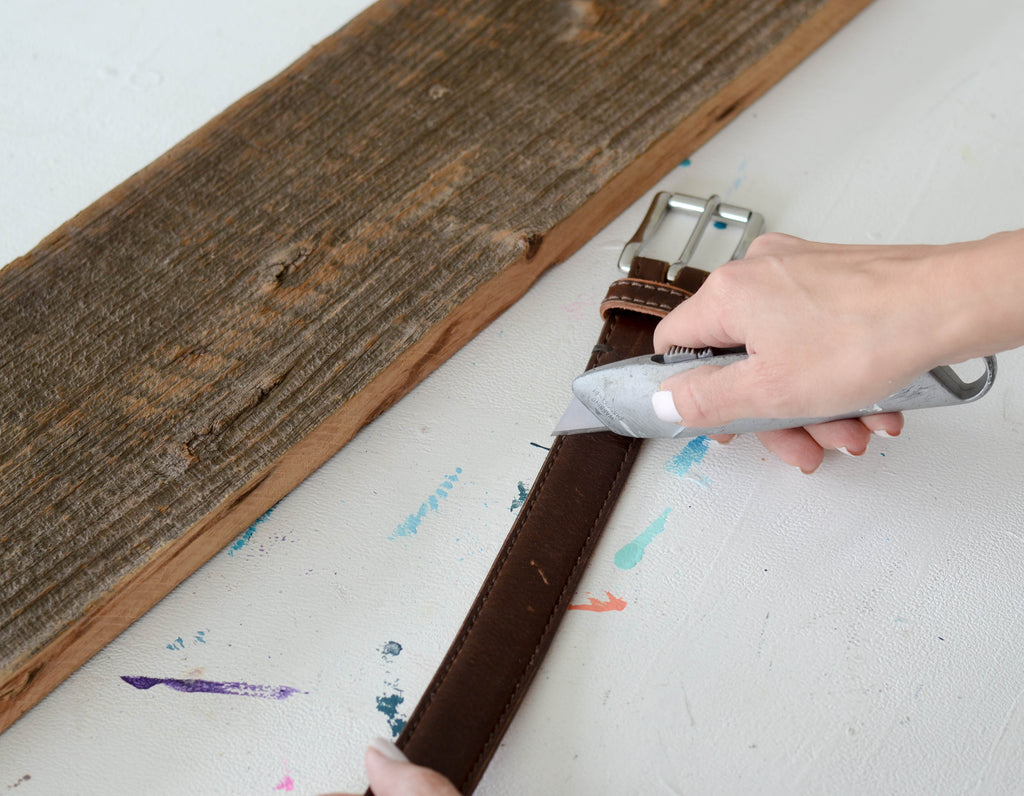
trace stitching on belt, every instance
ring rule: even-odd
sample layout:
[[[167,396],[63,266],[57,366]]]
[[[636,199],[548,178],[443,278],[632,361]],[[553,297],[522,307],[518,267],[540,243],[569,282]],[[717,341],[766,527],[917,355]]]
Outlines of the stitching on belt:
[[[652,301],[628,296],[608,295],[602,302],[602,306],[608,303],[619,301],[628,305],[635,304],[662,309],[669,311],[678,305],[661,302]]]
[[[481,763],[481,760],[502,723],[514,703],[527,674],[531,669],[541,648],[545,646],[545,642],[552,631],[552,623],[561,618],[563,614],[559,609],[560,604],[569,597],[569,586],[573,581],[582,561],[584,554],[591,545],[595,534],[602,525],[602,520],[615,493],[615,486],[629,469],[628,464],[632,458],[628,452],[620,462],[612,481],[612,486],[609,490],[586,536],[584,543],[580,547],[580,552],[561,588],[558,599],[550,613],[544,628],[528,661],[517,678],[508,699],[492,729],[487,741],[482,747],[471,769],[471,775],[475,775]],[[630,450],[639,444],[635,439]],[[467,776],[466,781],[470,780],[473,776]]]
[[[685,298],[691,296],[691,292],[683,288],[645,280],[635,279],[622,279],[614,281],[610,286],[610,289],[616,286],[633,286],[638,287],[643,290],[648,290],[675,295],[681,295]]]

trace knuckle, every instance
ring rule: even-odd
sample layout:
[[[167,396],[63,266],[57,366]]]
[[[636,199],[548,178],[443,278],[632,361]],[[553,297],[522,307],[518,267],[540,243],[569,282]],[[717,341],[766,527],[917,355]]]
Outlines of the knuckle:
[[[756,258],[764,256],[770,252],[776,250],[780,241],[783,236],[779,233],[773,232],[767,232],[761,234],[752,241],[748,247],[746,254],[746,258]]]
[[[764,232],[752,241],[747,250],[746,258],[757,258],[792,249],[802,241],[798,238],[779,232]]]
[[[731,262],[722,265],[710,272],[702,288],[705,298],[718,302],[725,300],[735,295],[742,287],[744,280],[744,274],[746,270],[740,262]]]

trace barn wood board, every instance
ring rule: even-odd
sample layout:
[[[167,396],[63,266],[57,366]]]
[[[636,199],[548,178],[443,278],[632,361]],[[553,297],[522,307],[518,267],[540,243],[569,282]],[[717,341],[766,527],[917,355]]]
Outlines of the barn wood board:
[[[564,259],[868,4],[866,0],[761,0],[673,3],[405,2],[380,2],[47,237],[0,272],[0,728],[4,729],[231,540],[526,291],[545,269]]]

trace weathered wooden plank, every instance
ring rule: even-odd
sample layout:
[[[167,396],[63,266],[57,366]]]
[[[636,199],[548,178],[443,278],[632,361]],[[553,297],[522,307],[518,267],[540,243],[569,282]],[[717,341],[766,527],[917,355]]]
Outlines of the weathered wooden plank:
[[[543,270],[566,256],[867,4],[867,0],[725,0],[671,3],[517,2],[510,0],[406,0],[378,4],[0,271],[0,719],[0,731],[224,545],[520,295]]]

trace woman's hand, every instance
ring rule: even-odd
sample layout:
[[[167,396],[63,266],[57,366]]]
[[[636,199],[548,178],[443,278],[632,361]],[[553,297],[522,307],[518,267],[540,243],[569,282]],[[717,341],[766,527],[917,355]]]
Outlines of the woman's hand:
[[[365,764],[371,789],[376,796],[459,796],[459,793],[448,779],[434,770],[413,764],[405,756],[393,743],[382,738],[376,738],[371,741],[365,755]],[[336,796],[356,796],[353,794],[339,794]]]
[[[662,353],[671,345],[724,348],[746,345],[748,359],[724,368],[700,367],[666,380],[661,389],[671,392],[671,400],[664,394],[653,401],[663,417],[696,428],[717,426],[740,418],[833,416],[862,409],[901,389],[930,368],[974,355],[972,345],[977,337],[964,331],[968,323],[959,305],[974,285],[961,283],[963,265],[976,257],[995,257],[981,249],[999,244],[998,237],[976,243],[947,246],[852,246],[817,244],[773,232],[755,239],[744,260],[729,263],[713,271],[699,292],[664,318],[655,332],[655,350]],[[758,434],[764,445],[785,461],[809,473],[820,465],[826,448],[857,455],[864,453],[872,432],[893,436],[900,434],[904,420],[898,412]]]

